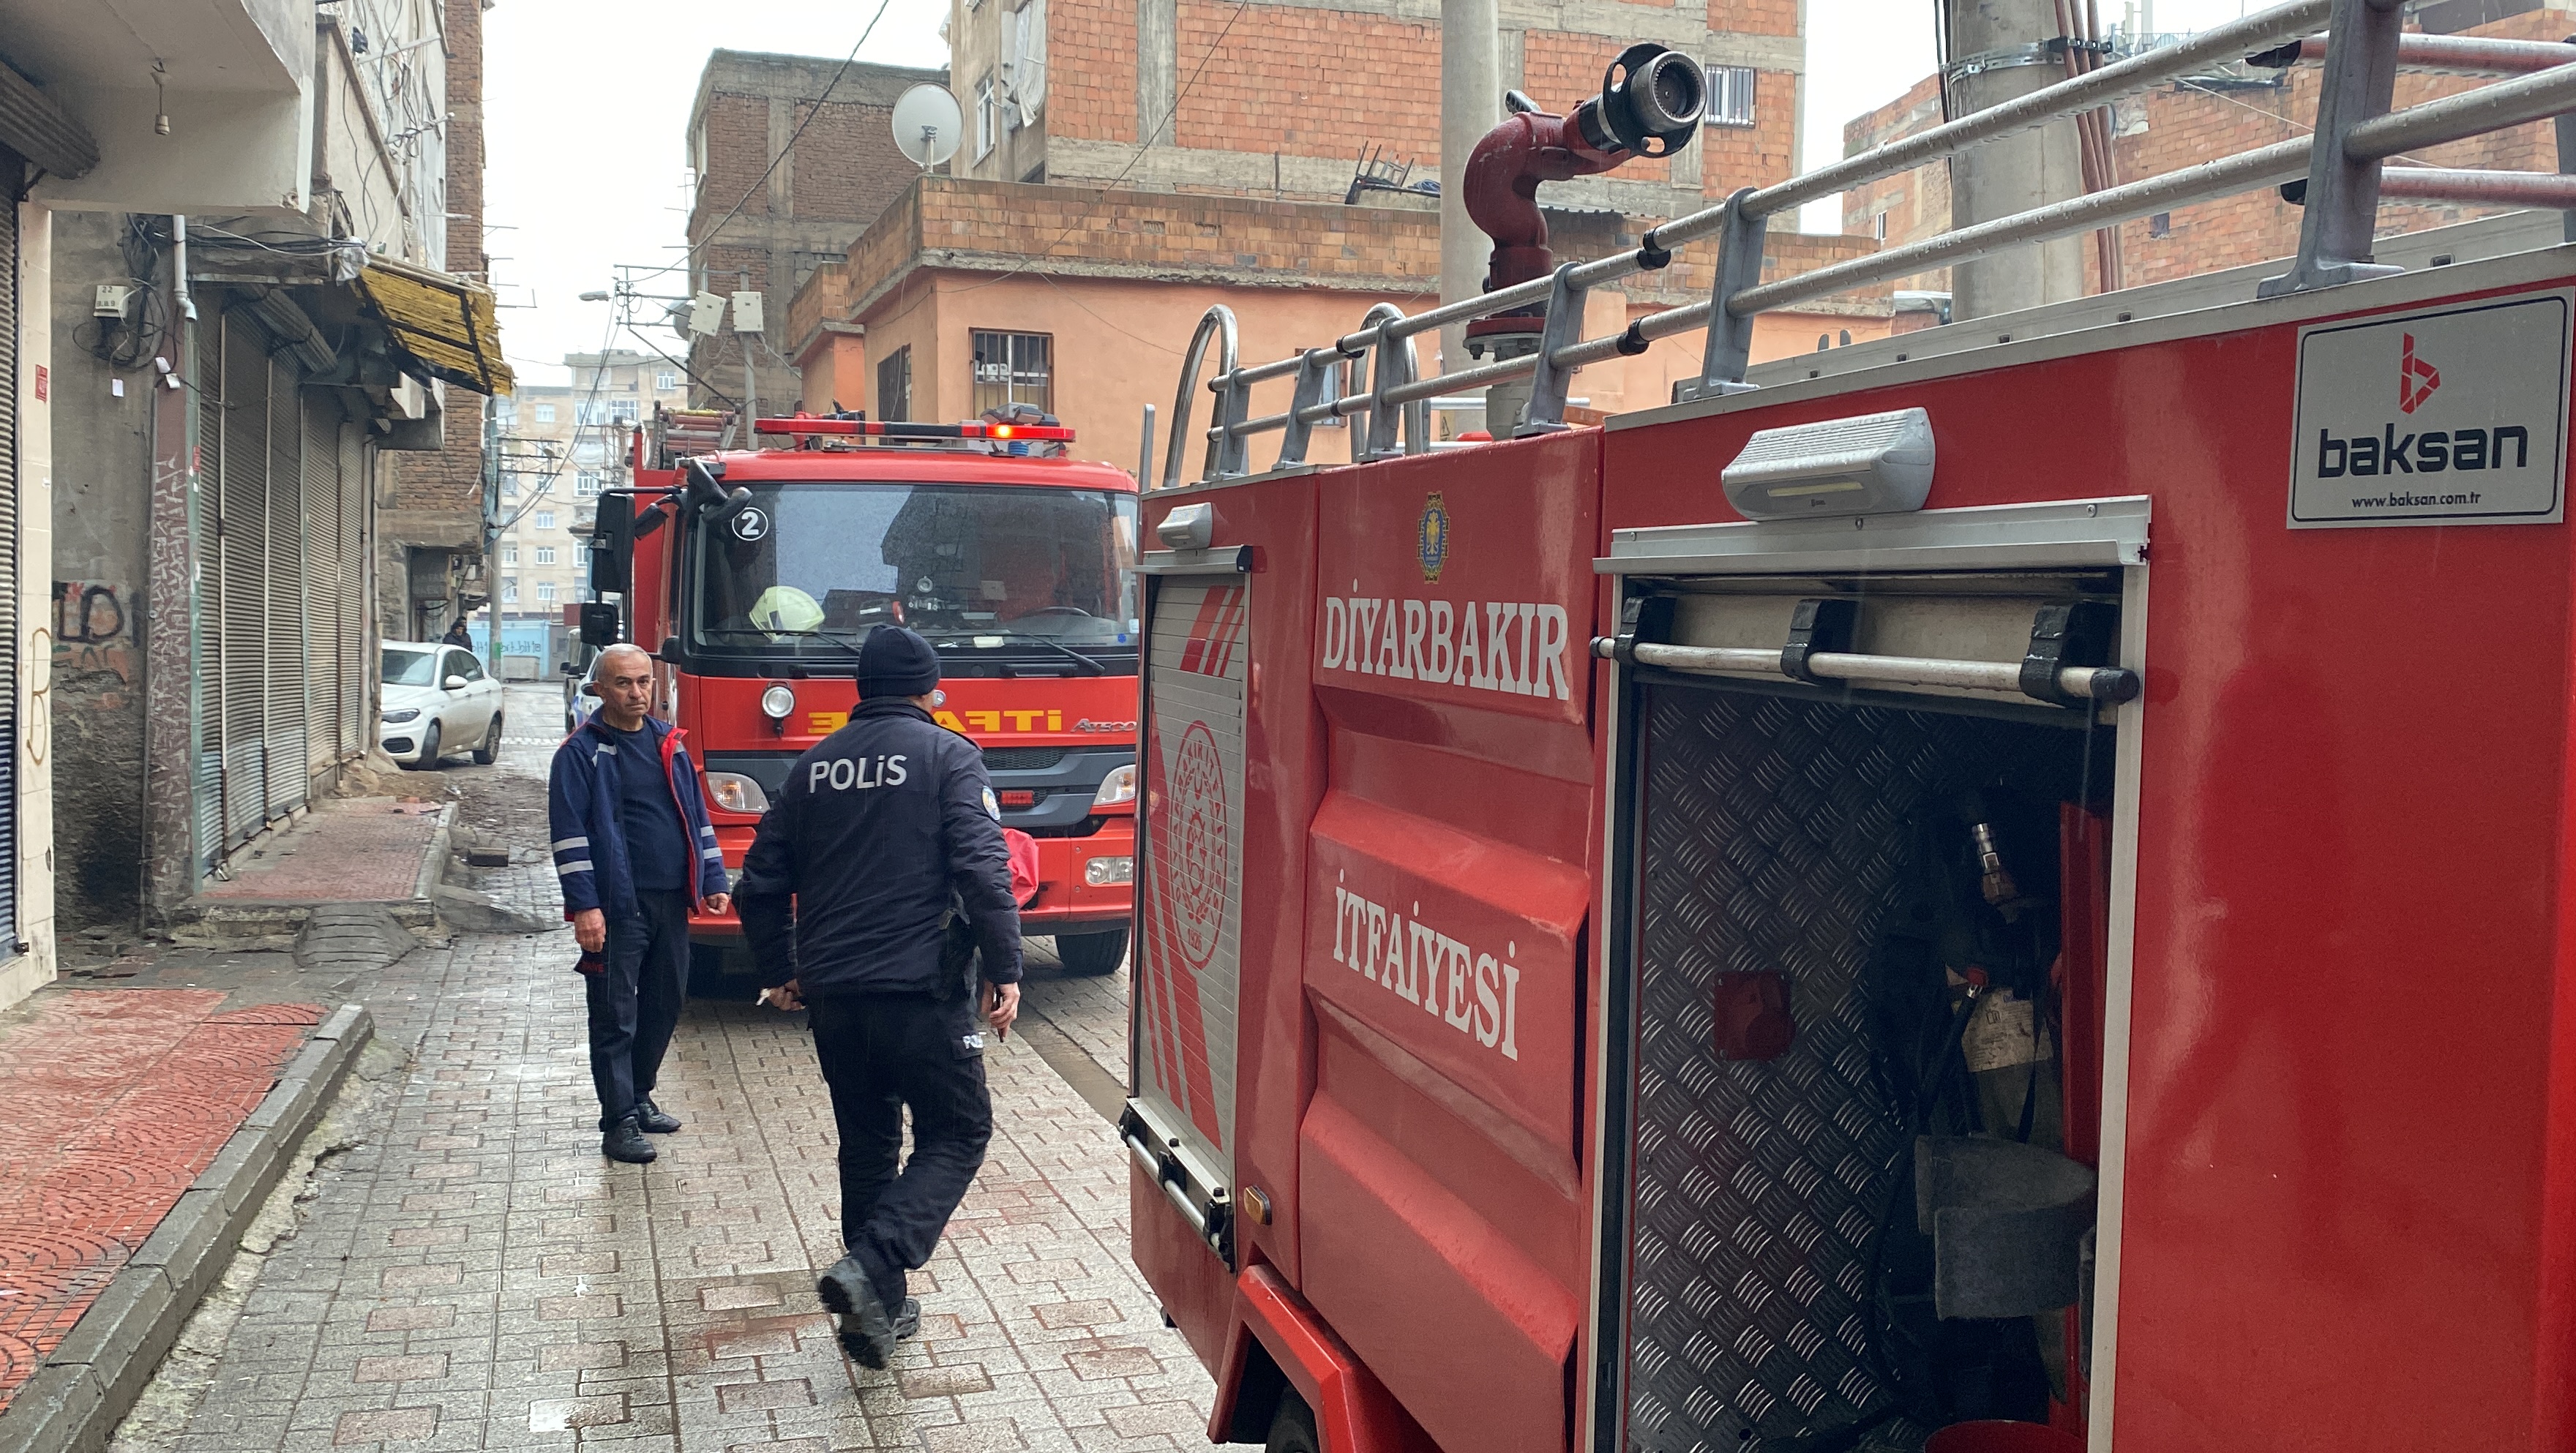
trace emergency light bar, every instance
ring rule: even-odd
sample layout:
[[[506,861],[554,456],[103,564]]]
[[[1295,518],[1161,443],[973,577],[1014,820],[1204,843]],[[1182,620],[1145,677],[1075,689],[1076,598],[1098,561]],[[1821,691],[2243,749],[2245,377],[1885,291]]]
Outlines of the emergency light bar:
[[[1048,442],[1074,442],[1075,431],[1067,426],[974,422],[947,424],[803,417],[757,419],[754,425],[755,434],[831,435],[912,440],[976,440]]]

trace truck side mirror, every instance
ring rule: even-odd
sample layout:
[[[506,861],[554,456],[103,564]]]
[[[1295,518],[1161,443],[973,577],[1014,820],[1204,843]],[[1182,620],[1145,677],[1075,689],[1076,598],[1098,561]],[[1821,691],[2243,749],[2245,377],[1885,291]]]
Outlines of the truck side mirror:
[[[618,630],[618,610],[615,605],[604,602],[584,603],[580,608],[579,636],[584,646],[602,648],[616,643]]]

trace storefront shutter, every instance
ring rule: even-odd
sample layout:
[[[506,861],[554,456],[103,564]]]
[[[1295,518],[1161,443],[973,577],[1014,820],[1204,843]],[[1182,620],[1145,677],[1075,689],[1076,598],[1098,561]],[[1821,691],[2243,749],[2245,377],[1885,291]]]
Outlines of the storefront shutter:
[[[220,638],[214,650],[219,701],[208,705],[209,717],[220,720],[223,805],[220,851],[229,851],[260,830],[266,821],[268,539],[267,504],[271,456],[268,439],[271,378],[264,334],[246,314],[228,313],[224,319],[223,469],[218,504],[216,576],[219,586]]]
[[[19,357],[20,277],[16,206],[11,205],[0,218],[0,953],[16,952],[16,893],[19,861],[17,797],[19,740],[18,657],[21,633],[17,623],[19,588],[18,572],[19,432],[15,410],[21,381]],[[14,184],[24,177],[24,165],[18,156],[0,147],[0,176]]]
[[[226,326],[218,309],[209,308],[193,330],[195,353],[193,376],[198,407],[198,459],[196,500],[190,514],[193,552],[202,585],[199,606],[199,666],[212,662],[219,668],[210,675],[200,670],[196,696],[201,725],[194,778],[195,857],[200,866],[211,865],[222,853],[225,786],[220,669],[224,590],[220,561],[219,517],[223,481],[228,472],[223,403]]]

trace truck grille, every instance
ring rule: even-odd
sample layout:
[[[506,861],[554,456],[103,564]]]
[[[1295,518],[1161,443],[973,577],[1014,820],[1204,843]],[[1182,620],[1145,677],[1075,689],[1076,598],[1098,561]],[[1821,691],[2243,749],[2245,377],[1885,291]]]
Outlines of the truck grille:
[[[983,758],[989,770],[1016,771],[1035,771],[1056,767],[1068,754],[1067,749],[1050,747],[1000,747],[983,749]]]

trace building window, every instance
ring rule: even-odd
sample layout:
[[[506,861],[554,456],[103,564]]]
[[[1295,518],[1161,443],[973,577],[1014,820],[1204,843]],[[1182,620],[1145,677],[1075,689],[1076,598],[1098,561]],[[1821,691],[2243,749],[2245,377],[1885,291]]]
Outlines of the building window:
[[[594,499],[598,496],[601,486],[601,475],[594,471],[581,471],[576,474],[575,495],[576,499]]]
[[[519,564],[519,555],[518,548],[514,545],[504,545],[502,552],[502,563],[506,566]]]
[[[976,136],[975,159],[981,161],[993,152],[998,128],[998,109],[995,82],[988,76],[978,83],[976,94]]]
[[[1883,243],[1888,237],[1888,212],[1880,211],[1875,214],[1874,232],[1876,240]]]
[[[617,397],[609,400],[609,410],[612,417],[630,422],[640,419],[639,400],[634,397]]]
[[[538,601],[543,604],[552,604],[556,602],[558,586],[552,580],[537,583],[536,592]]]
[[[556,515],[550,511],[538,511],[534,517],[534,528],[541,530],[553,530],[556,525]]]
[[[534,418],[537,423],[552,423],[556,421],[556,406],[551,403],[536,403],[534,407]]]
[[[519,599],[519,584],[516,578],[505,578],[502,584],[502,601],[506,604],[516,604]]]
[[[877,418],[882,421],[906,421],[911,419],[911,373],[908,345],[896,349],[892,354],[880,360],[877,367],[876,391]]]
[[[502,477],[502,497],[507,498],[514,498],[518,495],[521,485],[520,476],[515,473],[505,473]]]
[[[534,550],[535,559],[534,563],[541,566],[550,566],[557,563],[557,548],[552,546],[536,546]]]
[[[659,392],[675,391],[679,386],[678,376],[676,372],[666,370],[655,373],[654,388]]]
[[[1019,403],[1031,404],[1044,413],[1052,414],[1051,363],[1051,335],[977,331],[972,332],[973,380],[973,407],[977,415]]]
[[[2148,221],[2150,238],[2165,238],[2171,235],[2171,219],[2169,211],[2150,215]]]
[[[1756,71],[1750,66],[1713,66],[1706,67],[1707,98],[1704,120],[1709,125],[1748,127],[1755,125]]]

